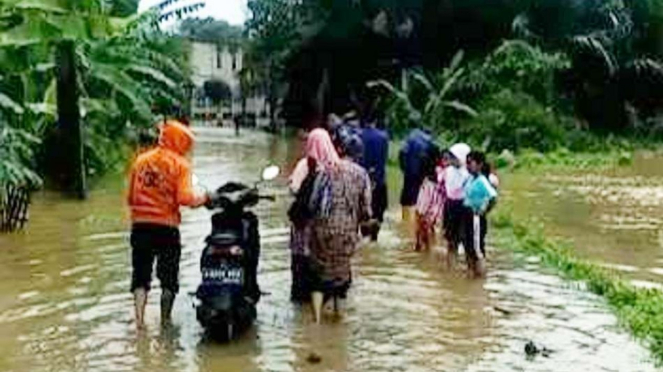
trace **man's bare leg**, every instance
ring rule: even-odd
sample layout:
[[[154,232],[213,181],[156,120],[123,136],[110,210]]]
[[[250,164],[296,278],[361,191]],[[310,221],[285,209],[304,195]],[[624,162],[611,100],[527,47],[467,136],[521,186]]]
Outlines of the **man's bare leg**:
[[[144,315],[147,302],[147,296],[148,292],[143,288],[139,288],[134,291],[134,296],[135,314],[136,326],[139,331],[145,329]]]
[[[175,293],[167,289],[163,289],[161,296],[161,321],[162,325],[171,325],[171,316],[174,302],[175,298]]]

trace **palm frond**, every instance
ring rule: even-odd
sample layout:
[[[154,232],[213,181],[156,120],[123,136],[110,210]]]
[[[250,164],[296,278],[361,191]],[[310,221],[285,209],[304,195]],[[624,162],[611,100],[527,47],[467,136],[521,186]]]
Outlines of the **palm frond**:
[[[433,85],[430,81],[423,73],[413,72],[412,71],[411,76],[425,87],[429,93],[430,94],[435,93],[435,89]]]
[[[462,49],[457,51],[455,55],[453,56],[451,61],[447,69],[451,71],[454,71],[458,69],[461,65],[463,61],[464,57],[464,52]]]
[[[137,82],[124,72],[117,69],[116,66],[96,63],[93,67],[93,73],[91,77],[106,84],[110,91],[119,93],[124,97],[131,102],[136,112],[142,116],[146,117],[150,117],[150,109],[143,98],[140,93],[143,89]]]
[[[127,70],[133,72],[141,74],[161,83],[162,83],[170,88],[175,88],[178,86],[176,82],[168,77],[163,73],[157,69],[148,66],[142,65],[132,65],[127,67]]]
[[[7,95],[1,92],[0,93],[0,108],[3,109],[8,110],[15,114],[20,115],[24,113],[24,111],[23,107]]]
[[[613,76],[617,71],[617,63],[612,54],[596,37],[588,36],[577,36],[572,39],[573,52],[583,60],[583,56],[593,58],[600,61],[608,76]]]
[[[476,111],[471,107],[470,106],[460,102],[456,100],[452,101],[447,101],[442,104],[445,106],[454,109],[460,112],[462,112],[468,115],[473,117],[478,115],[477,111]]]

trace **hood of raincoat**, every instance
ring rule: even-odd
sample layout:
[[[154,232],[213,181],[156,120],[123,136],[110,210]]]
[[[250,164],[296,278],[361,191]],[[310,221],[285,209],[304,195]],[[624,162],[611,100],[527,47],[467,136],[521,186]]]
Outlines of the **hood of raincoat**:
[[[181,155],[186,155],[192,148],[194,141],[194,135],[190,128],[177,121],[170,120],[160,125],[159,146],[165,148],[169,149]]]

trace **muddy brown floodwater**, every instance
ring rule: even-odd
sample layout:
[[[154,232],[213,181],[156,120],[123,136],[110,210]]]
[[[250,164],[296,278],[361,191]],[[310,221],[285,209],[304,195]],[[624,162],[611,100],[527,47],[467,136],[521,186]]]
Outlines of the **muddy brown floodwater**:
[[[514,257],[493,250],[490,254],[490,272],[487,280],[467,281],[461,271],[446,271],[437,253],[421,254],[412,253],[394,226],[399,210],[390,210],[387,230],[376,245],[364,245],[354,261],[355,279],[344,319],[313,326],[308,309],[301,309],[289,303],[288,223],[284,214],[289,201],[282,180],[270,188],[279,196],[277,202],[256,208],[260,217],[263,249],[259,278],[263,290],[270,293],[259,304],[257,325],[239,340],[224,345],[204,341],[187,293],[194,290],[199,280],[198,263],[204,237],[210,228],[208,211],[185,211],[183,224],[182,291],[176,302],[173,330],[162,331],[158,325],[158,296],[152,292],[148,309],[148,333],[140,337],[133,329],[129,283],[130,265],[121,176],[99,181],[87,202],[67,202],[47,192],[36,196],[29,228],[23,233],[0,237],[0,371],[412,371],[656,371],[647,351],[619,328],[602,299],[582,291],[529,263],[514,265]],[[273,162],[286,168],[297,158],[297,142],[252,131],[235,138],[230,130],[200,129],[194,160],[196,171],[203,183],[212,187],[228,180],[253,181],[264,165]],[[530,339],[554,351],[548,356],[527,360],[522,349]],[[321,357],[320,364],[310,364],[307,360],[313,352]],[[398,175],[392,174],[389,181],[396,184]]]
[[[543,221],[548,232],[572,241],[578,254],[585,258],[621,272],[623,276],[639,286],[662,288],[663,274],[663,156],[646,153],[641,153],[636,156],[632,165],[627,167],[618,167],[599,172],[551,173],[531,177],[521,173],[507,178],[508,197],[515,198],[515,212],[521,217],[535,217]]]

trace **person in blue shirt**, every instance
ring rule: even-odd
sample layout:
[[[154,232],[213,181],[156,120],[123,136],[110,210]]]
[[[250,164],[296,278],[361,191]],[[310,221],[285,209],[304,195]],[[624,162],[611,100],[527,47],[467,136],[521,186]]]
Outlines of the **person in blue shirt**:
[[[400,203],[402,207],[403,220],[409,223],[412,223],[412,210],[416,203],[420,187],[424,179],[423,165],[426,158],[436,146],[432,137],[430,130],[415,128],[410,133],[405,140],[404,145],[399,154],[399,163],[404,177],[403,182],[403,186],[400,199]]]
[[[493,208],[497,199],[497,191],[489,179],[490,175],[485,155],[481,152],[477,151],[472,151],[467,157],[467,168],[471,176],[465,185],[464,206],[465,211],[463,215],[464,236],[463,243],[466,252],[469,271],[476,276],[484,275],[485,239],[487,232],[487,221],[486,216]]]
[[[389,138],[387,134],[384,130],[378,128],[378,120],[370,119],[365,122],[361,135],[364,149],[362,164],[370,176],[372,189],[372,205],[373,217],[379,224],[370,234],[372,240],[376,241],[379,233],[380,227],[383,221],[384,213],[388,205],[388,200],[386,178],[386,167],[389,150]]]

